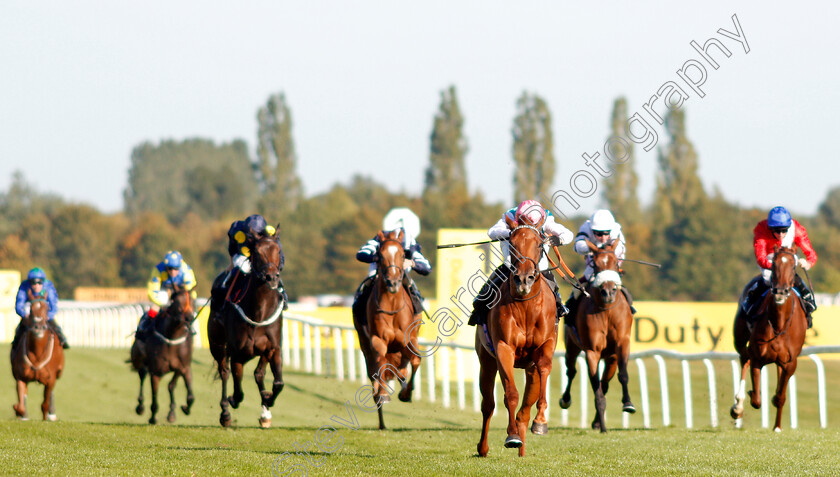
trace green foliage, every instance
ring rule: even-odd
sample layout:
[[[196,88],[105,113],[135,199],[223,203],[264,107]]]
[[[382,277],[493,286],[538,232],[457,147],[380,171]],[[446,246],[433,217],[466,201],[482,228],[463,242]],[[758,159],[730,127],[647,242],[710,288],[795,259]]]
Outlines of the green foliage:
[[[162,141],[157,145],[147,142],[134,148],[131,155],[128,185],[124,193],[125,212],[133,218],[144,212],[154,212],[164,215],[171,223],[179,223],[190,211],[205,219],[240,216],[252,208],[255,202],[256,185],[246,143],[240,140],[218,146],[206,139],[188,139],[180,142],[169,140]]]
[[[514,176],[513,180],[514,190],[514,203],[519,203],[525,200],[540,197],[550,197],[555,171],[555,162],[553,150],[553,137],[551,125],[551,114],[545,101],[537,95],[524,92],[516,102],[517,111],[512,129],[513,143]]]
[[[628,118],[626,98],[621,97],[615,100],[611,121],[611,131],[608,143],[610,157],[614,159],[612,163],[613,174],[604,180],[603,197],[609,208],[620,222],[625,225],[636,224],[642,220],[641,208],[637,193],[638,177],[634,168],[635,160],[633,142],[627,138],[626,126]]]
[[[262,195],[259,201],[259,209],[265,214],[277,217],[286,217],[294,211],[303,198],[303,188],[296,171],[297,158],[292,133],[292,117],[283,92],[269,97],[266,105],[260,108],[257,114],[258,126],[257,149],[257,165],[258,179]]]

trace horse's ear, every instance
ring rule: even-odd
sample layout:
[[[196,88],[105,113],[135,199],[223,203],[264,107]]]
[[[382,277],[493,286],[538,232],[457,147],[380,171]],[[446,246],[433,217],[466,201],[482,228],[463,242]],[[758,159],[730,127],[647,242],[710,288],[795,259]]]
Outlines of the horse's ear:
[[[403,242],[405,237],[405,234],[404,229],[400,228],[396,238],[401,242]]]
[[[380,243],[385,241],[386,239],[384,232],[381,230],[380,230],[377,235],[377,237]]]
[[[517,224],[515,220],[511,218],[507,215],[505,215],[505,221],[509,229],[513,229],[516,228]]]
[[[778,245],[774,245],[774,255],[778,254],[778,253],[780,249]]]
[[[593,243],[588,239],[585,239],[585,242],[589,248],[592,252],[598,252],[599,250],[599,248]]]

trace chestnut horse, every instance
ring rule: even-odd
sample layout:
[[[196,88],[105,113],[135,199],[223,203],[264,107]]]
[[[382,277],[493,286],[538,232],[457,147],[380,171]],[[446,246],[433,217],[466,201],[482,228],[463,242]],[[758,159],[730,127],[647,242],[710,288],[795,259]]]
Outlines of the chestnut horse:
[[[368,374],[373,387],[373,396],[378,409],[379,429],[385,429],[381,404],[389,401],[392,390],[387,383],[391,379],[398,379],[403,387],[397,397],[404,402],[410,402],[414,379],[421,361],[418,351],[419,313],[415,316],[411,298],[403,285],[405,252],[403,245],[404,230],[388,232],[379,231],[378,238],[380,243],[377,260],[377,272],[367,304],[365,316],[353,316],[361,350],[365,358]],[[407,378],[409,362],[412,366],[411,377]]]
[[[281,250],[279,242],[273,237],[263,237],[257,241],[251,254],[252,273],[244,276],[239,274],[233,278],[225,302],[212,307],[207,330],[211,353],[217,363],[222,385],[220,424],[224,427],[231,426],[231,415],[227,406],[237,409],[244,397],[242,382],[244,364],[256,357],[260,357],[254,375],[261,397],[262,411],[259,420],[261,427],[268,428],[271,424],[271,408],[283,388],[281,352],[283,299],[279,287],[281,282],[280,277]],[[274,379],[271,392],[266,390],[264,384],[266,364],[270,365]],[[232,371],[234,390],[231,396],[227,396],[227,381]]]
[[[774,247],[771,278],[772,286],[757,311],[752,329],[749,329],[747,317],[740,305],[734,323],[734,342],[736,350],[740,356],[741,368],[741,381],[730,414],[735,419],[743,417],[747,366],[751,368],[753,390],[749,392],[752,408],[759,409],[761,405],[760,387],[756,385],[760,378],[760,371],[766,364],[776,363],[778,380],[776,392],[771,401],[777,409],[774,431],[780,432],[782,410],[785,403],[788,381],[795,373],[798,357],[803,347],[807,324],[806,317],[801,298],[795,293],[791,293],[794,283],[796,259],[794,250],[786,247]]]
[[[182,287],[176,285],[171,292],[170,303],[168,307],[160,312],[151,323],[153,328],[144,341],[135,340],[130,351],[132,367],[139,374],[140,386],[136,413],[141,416],[144,411],[143,383],[147,374],[151,374],[152,403],[150,407],[151,413],[149,424],[157,424],[156,414],[158,410],[158,402],[157,397],[160,380],[166,373],[175,373],[168,386],[170,398],[170,409],[166,420],[171,423],[176,420],[174,389],[178,378],[183,377],[187,390],[187,404],[181,407],[185,415],[189,415],[193,401],[191,364],[193,348],[193,343],[191,329],[194,318],[194,311],[189,291]]]
[[[629,303],[621,289],[622,284],[615,250],[619,241],[614,240],[601,248],[586,240],[588,246],[593,254],[594,270],[588,289],[589,296],[581,296],[575,315],[570,322],[574,327],[565,326],[565,354],[568,382],[559,405],[565,410],[571,405],[571,386],[576,373],[576,360],[581,350],[585,352],[590,383],[595,397],[596,414],[591,427],[606,433],[605,417],[606,399],[609,383],[618,366],[618,378],[622,388],[623,412],[634,413],[635,409],[628,392],[628,375],[627,368],[630,350],[630,336],[633,320]],[[605,360],[603,375],[599,377],[598,369],[601,358]]]
[[[29,314],[23,321],[25,333],[15,349],[11,350],[10,356],[12,368],[12,373],[16,381],[18,401],[13,407],[17,416],[23,419],[27,418],[25,403],[27,392],[27,383],[36,381],[44,385],[44,399],[41,407],[44,420],[56,421],[54,407],[54,389],[57,379],[61,377],[64,366],[64,355],[62,347],[56,334],[48,325],[48,305],[45,298],[36,297],[28,290],[27,295],[31,304]]]
[[[480,389],[482,397],[481,405],[483,420],[480,440],[476,446],[480,457],[487,456],[489,423],[495,409],[494,386],[498,371],[504,391],[504,399],[508,414],[507,436],[503,444],[508,448],[518,448],[520,457],[525,455],[525,435],[532,405],[537,402],[537,413],[530,431],[541,435],[549,432],[545,412],[547,407],[546,396],[547,380],[552,368],[552,357],[555,350],[557,337],[556,307],[554,294],[547,280],[538,269],[543,252],[544,236],[541,230],[545,218],[538,223],[532,223],[523,215],[518,222],[505,218],[511,232],[509,240],[512,271],[498,291],[499,300],[489,311],[486,326],[476,328],[475,348],[480,364]],[[514,415],[519,396],[513,376],[514,368],[525,369],[526,380],[522,404],[518,412]]]

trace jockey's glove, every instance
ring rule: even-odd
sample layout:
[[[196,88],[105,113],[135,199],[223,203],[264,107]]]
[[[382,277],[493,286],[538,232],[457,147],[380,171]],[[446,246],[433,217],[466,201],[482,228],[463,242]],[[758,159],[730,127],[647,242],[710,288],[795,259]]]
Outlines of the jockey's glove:
[[[238,268],[245,274],[249,274],[251,271],[251,266],[250,262],[247,257],[238,254],[233,256],[233,262],[234,266]]]
[[[551,235],[553,236],[549,236],[549,244],[552,246],[560,246],[565,245],[558,235],[557,236]]]

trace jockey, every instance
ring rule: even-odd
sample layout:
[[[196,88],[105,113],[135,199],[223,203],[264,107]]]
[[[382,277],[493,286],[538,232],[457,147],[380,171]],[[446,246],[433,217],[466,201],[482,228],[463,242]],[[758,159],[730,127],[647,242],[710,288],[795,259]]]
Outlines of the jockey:
[[[244,219],[232,223],[228,232],[228,251],[231,258],[231,266],[227,273],[222,273],[224,277],[220,284],[218,278],[214,284],[211,293],[214,302],[222,303],[218,300],[224,300],[224,293],[231,278],[237,273],[248,275],[251,271],[251,265],[250,256],[256,242],[265,237],[274,237],[276,232],[275,227],[268,225],[264,217],[258,214],[253,214]],[[288,296],[281,281],[279,289],[283,298],[283,310],[288,309]],[[279,268],[282,272],[284,265],[284,257],[281,246]]]
[[[586,267],[580,282],[585,287],[587,283],[591,282],[594,270],[593,254],[586,242],[587,240],[600,248],[614,241],[618,241],[615,251],[619,269],[626,254],[626,241],[620,225],[609,210],[601,209],[593,213],[591,217],[581,225],[575,238],[574,247],[575,252],[585,256]],[[574,318],[574,311],[581,293],[579,289],[575,288],[566,304],[571,312],[567,318]],[[631,309],[632,313],[636,313],[633,303],[632,295],[623,284],[618,284],[625,296]]]
[[[754,230],[754,249],[757,262],[762,271],[761,279],[753,279],[750,286],[743,306],[749,317],[753,314],[753,308],[771,285],[772,265],[774,247],[788,247],[799,246],[806,258],[799,258],[797,264],[807,271],[817,262],[817,255],[811,244],[805,227],[791,217],[790,213],[783,207],[778,206],[772,209],[768,214],[768,218],[758,223]],[[813,324],[811,315],[817,308],[813,293],[809,290],[797,273],[794,279],[794,289],[802,298],[808,322],[808,329]]]
[[[423,276],[427,276],[432,270],[431,263],[421,254],[421,246],[415,241],[420,232],[420,223],[415,214],[408,209],[402,208],[394,208],[383,219],[383,231],[387,233],[396,230],[402,229],[404,233],[403,246],[405,254],[404,267],[406,272],[403,276],[403,283],[411,298],[415,314],[419,314],[422,310],[422,296],[408,272],[412,270]],[[377,260],[380,243],[377,235],[360,248],[355,256],[358,261],[369,264],[368,276],[364,279],[355,292],[352,309],[355,316],[363,316],[368,298],[373,287],[369,286],[374,280],[377,270]]]
[[[533,223],[537,223],[545,219],[542,229],[543,233],[552,238],[552,242],[558,245],[565,245],[570,243],[573,237],[572,232],[562,225],[556,222],[552,213],[535,200],[525,200],[516,207],[510,209],[505,212],[497,223],[488,230],[487,235],[494,240],[506,239],[501,243],[502,254],[506,257],[504,263],[496,268],[473,301],[473,311],[470,317],[469,325],[484,324],[491,305],[488,301],[496,295],[490,289],[497,290],[512,272],[509,251],[509,245],[507,240],[510,236],[511,230],[507,227],[506,217],[516,221],[523,215],[527,216]],[[564,316],[568,313],[568,309],[564,306],[557,284],[551,271],[545,271],[541,274],[546,278],[554,293],[556,302],[556,318]],[[538,267],[542,270],[548,268],[547,260],[544,256],[540,259]]]
[[[46,299],[48,306],[48,324],[58,337],[63,348],[68,350],[69,346],[61,328],[54,320],[58,308],[58,296],[54,283],[47,279],[45,271],[41,268],[35,267],[28,272],[27,279],[20,284],[16,297],[15,308],[16,313],[20,316],[21,320],[16,329],[12,345],[12,349],[14,350],[24,330],[22,323],[29,311],[27,305],[29,302],[28,291],[32,292],[33,296]]]
[[[169,302],[170,292],[174,286],[180,286],[191,292],[190,296],[193,301],[196,297],[196,280],[193,270],[182,258],[181,254],[177,251],[168,251],[161,262],[152,267],[150,277],[147,283],[147,291],[149,298],[153,303],[149,310],[141,317],[135,336],[137,340],[143,341],[147,331],[154,327],[153,321],[162,307],[166,306]]]

